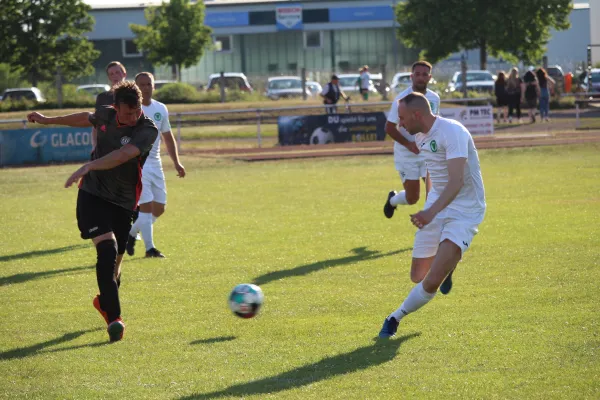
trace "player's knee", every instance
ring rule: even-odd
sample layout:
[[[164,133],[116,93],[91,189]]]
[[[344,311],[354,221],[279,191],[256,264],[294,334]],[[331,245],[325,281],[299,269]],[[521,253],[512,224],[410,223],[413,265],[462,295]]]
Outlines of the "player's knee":
[[[163,206],[161,207],[156,207],[153,211],[153,216],[157,218],[163,215],[165,211],[165,207]]]
[[[423,279],[425,277],[421,274],[417,272],[411,272],[411,276],[410,277],[412,282],[416,284],[420,283]]]
[[[413,205],[417,203],[419,200],[419,194],[418,190],[417,192],[406,191],[405,194],[406,200],[409,205]]]
[[[118,249],[116,241],[113,239],[109,239],[101,242],[96,245],[97,255],[97,275],[99,280],[112,280],[114,276],[114,270],[116,265]]]

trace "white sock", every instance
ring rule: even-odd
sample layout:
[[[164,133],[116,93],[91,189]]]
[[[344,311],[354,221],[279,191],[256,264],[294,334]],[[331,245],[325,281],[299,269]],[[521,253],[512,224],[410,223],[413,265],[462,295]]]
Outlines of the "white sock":
[[[408,205],[408,203],[406,199],[406,192],[404,191],[400,191],[394,196],[390,199],[390,203],[392,206],[403,205]]]
[[[429,293],[424,290],[421,282],[413,288],[407,297],[399,308],[395,311],[387,318],[393,317],[399,322],[402,318],[410,313],[414,312],[429,302],[435,295],[435,293]]]
[[[152,216],[152,223],[155,223],[158,217],[157,217],[153,215]]]
[[[152,217],[153,217],[151,213],[144,213],[140,212],[139,216],[138,221],[140,221],[140,229],[146,247],[146,251],[147,251],[154,247],[153,238],[153,226]]]
[[[140,231],[140,226],[141,222],[138,214],[138,217],[131,227],[129,235],[133,237],[136,237]]]

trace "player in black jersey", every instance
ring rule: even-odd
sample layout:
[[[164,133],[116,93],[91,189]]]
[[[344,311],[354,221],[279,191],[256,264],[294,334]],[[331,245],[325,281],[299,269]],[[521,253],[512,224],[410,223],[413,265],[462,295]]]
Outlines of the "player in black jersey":
[[[144,115],[141,108],[142,94],[134,82],[124,81],[114,87],[114,105],[101,107],[93,113],[85,112],[55,117],[47,117],[34,111],[27,116],[29,121],[46,125],[51,124],[78,127],[94,126],[97,130],[97,143],[90,162],[86,163],[67,179],[65,188],[79,181],[79,189],[77,201],[77,218],[82,239],[92,239],[97,251],[96,273],[100,294],[94,298],[94,306],[106,320],[110,341],[116,341],[122,339],[125,326],[121,318],[121,312],[118,292],[121,262],[125,251],[133,212],[137,205],[141,191],[141,175],[142,167],[158,134],[158,130],[152,120]]]

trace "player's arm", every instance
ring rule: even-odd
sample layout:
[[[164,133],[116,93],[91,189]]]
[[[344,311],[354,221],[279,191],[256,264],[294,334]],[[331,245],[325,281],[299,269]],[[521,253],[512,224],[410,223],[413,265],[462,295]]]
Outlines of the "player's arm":
[[[27,115],[28,122],[37,123],[44,125],[64,125],[74,127],[89,127],[93,126],[92,121],[91,123],[90,118],[93,114],[89,112],[83,112],[61,116],[53,117],[47,117],[40,113],[36,112],[33,112]]]
[[[433,220],[433,218],[453,201],[460,191],[464,184],[464,171],[466,160],[466,158],[460,157],[447,160],[448,176],[448,183],[436,201],[427,209],[411,215],[411,220],[413,224],[419,228],[423,227]]]
[[[179,157],[177,147],[172,133],[170,130],[162,133],[163,139],[170,157],[171,158],[178,173],[178,176],[183,178],[186,174],[185,169],[181,163]]]
[[[91,171],[100,170],[106,170],[111,169],[123,164],[131,159],[140,155],[141,153],[140,149],[136,146],[131,144],[127,144],[117,150],[115,150],[104,156],[95,160],[89,162],[85,164],[69,177],[69,178],[65,184],[66,189],[67,188],[77,181],[82,177]]]
[[[415,142],[408,141],[399,131],[396,124],[387,120],[385,127],[385,132],[393,139],[397,142],[404,146],[409,150],[415,154],[419,154],[419,150]]]

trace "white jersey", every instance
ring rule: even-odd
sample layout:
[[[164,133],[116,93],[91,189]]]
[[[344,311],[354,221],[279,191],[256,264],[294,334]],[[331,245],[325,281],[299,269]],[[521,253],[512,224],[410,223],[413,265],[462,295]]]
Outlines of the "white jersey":
[[[414,154],[404,146],[397,142],[394,142],[394,162],[398,164],[408,159],[418,160],[422,160],[422,156]],[[398,101],[414,91],[411,85],[398,95],[397,95],[392,104],[388,116],[387,120],[395,125],[399,125],[398,106]],[[428,89],[427,88],[425,96],[429,102],[434,115],[438,115],[440,107],[440,98],[438,94]],[[400,127],[399,130],[402,135],[409,141],[414,142],[415,140],[414,136],[409,134],[404,128]]]
[[[149,106],[142,105],[142,109],[145,115],[153,120],[157,127],[159,132],[144,165],[144,170],[149,169],[153,169],[162,170],[162,165],[160,155],[160,149],[161,137],[163,133],[169,132],[171,128],[169,120],[167,107],[162,103],[152,99]]]
[[[370,74],[366,71],[361,73],[359,78],[360,80],[360,88],[363,89],[369,89],[370,85]]]
[[[447,160],[458,158],[466,158],[464,173],[464,184],[455,198],[446,208],[466,213],[483,213],[486,207],[484,189],[478,154],[474,144],[473,139],[467,128],[457,121],[438,116],[430,131],[426,134],[420,133],[415,135],[416,142],[425,160],[432,184],[427,200],[430,204],[438,198],[448,183],[448,173]]]

